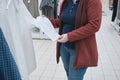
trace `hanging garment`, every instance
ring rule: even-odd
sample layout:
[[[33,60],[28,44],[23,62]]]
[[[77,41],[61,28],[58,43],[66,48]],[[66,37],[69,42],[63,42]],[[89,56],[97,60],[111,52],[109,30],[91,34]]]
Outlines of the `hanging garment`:
[[[118,2],[118,4],[117,15],[117,17],[120,23],[120,0]],[[120,26],[120,25],[119,24],[119,26]]]
[[[35,19],[38,15],[39,16],[38,4],[38,0],[23,0],[24,3],[31,14]],[[35,27],[33,30],[33,32],[39,32],[40,30],[39,29]]]
[[[22,80],[28,80],[28,78],[29,74],[35,70],[36,66],[35,55],[33,45],[31,33],[31,29],[32,27],[30,23],[32,23],[33,19],[34,19],[29,12],[25,6],[22,0],[0,0],[0,24],[3,31],[5,37],[7,41],[11,51],[12,52],[19,69],[21,76]]]
[[[58,3],[57,10],[57,15],[59,18],[60,11],[60,7],[62,3],[62,0],[57,0],[57,5]]]
[[[113,9],[112,18],[113,23],[114,22],[117,14],[118,2],[118,0],[114,0],[113,3]]]
[[[42,14],[46,16],[51,18],[55,18],[57,15],[57,7],[56,9],[57,4],[57,0],[42,0],[40,6],[40,10],[42,10]]]
[[[34,20],[33,25],[37,26],[40,30],[41,28],[41,31],[45,33],[52,41],[57,41],[57,39],[58,39],[60,35],[57,33],[52,24],[48,18],[39,16],[40,17],[37,17],[35,21]]]
[[[2,31],[0,27],[0,80],[21,80],[21,77],[17,66],[11,53],[7,43],[5,39]]]
[[[30,12],[35,19],[38,15],[39,17],[38,4],[38,0],[23,0],[23,1],[25,4],[27,8]]]
[[[51,7],[54,8],[54,0],[42,0],[40,5],[40,9],[42,9],[45,5],[46,7],[46,5]]]
[[[53,8],[49,6],[44,6],[42,9],[42,15],[44,15],[51,18],[54,18],[54,8]]]
[[[59,0],[54,0],[54,18],[57,18],[58,17],[57,13],[58,1]]]

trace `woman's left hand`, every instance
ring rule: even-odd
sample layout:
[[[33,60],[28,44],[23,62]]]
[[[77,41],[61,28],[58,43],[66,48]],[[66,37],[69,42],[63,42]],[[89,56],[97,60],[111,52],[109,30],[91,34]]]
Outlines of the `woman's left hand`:
[[[61,43],[65,43],[65,42],[69,41],[68,36],[67,34],[64,34],[60,36],[57,41]]]

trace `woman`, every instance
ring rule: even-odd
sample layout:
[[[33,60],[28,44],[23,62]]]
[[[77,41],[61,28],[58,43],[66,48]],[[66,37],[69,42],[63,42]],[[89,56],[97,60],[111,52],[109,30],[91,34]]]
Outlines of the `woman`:
[[[57,64],[59,61],[59,57],[61,56],[68,79],[69,80],[83,80],[84,76],[86,72],[86,69],[89,67],[97,66],[98,62],[98,54],[96,42],[95,35],[95,33],[99,30],[101,22],[102,12],[101,0],[63,0],[63,4],[61,6],[60,17],[56,19],[50,18],[50,20],[56,29],[56,27],[59,27],[59,34],[61,35],[58,40],[57,45]]]

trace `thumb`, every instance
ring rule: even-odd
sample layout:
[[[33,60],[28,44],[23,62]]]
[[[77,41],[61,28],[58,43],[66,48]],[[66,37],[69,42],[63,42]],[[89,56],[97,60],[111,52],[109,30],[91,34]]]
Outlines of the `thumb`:
[[[61,34],[58,38],[59,39],[63,38],[62,37]]]

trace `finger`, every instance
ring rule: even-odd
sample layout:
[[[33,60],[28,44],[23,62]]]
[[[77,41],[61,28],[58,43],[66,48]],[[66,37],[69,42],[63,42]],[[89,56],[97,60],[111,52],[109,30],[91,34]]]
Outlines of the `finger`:
[[[60,39],[64,37],[60,36],[57,38]]]
[[[56,41],[61,42],[62,42],[62,39],[59,39]]]
[[[58,38],[58,42],[63,43],[65,42],[63,38],[59,39]]]
[[[62,41],[62,38],[58,38],[58,41]]]

